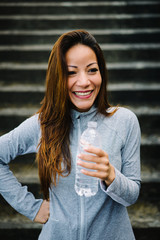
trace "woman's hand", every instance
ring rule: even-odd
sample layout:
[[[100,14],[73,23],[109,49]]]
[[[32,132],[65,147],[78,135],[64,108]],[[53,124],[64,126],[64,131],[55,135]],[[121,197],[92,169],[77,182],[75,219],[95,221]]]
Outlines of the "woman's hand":
[[[49,207],[50,205],[49,201],[44,200],[34,220],[34,222],[40,223],[43,224],[47,222],[49,218],[50,214],[50,210]]]
[[[115,171],[114,167],[110,164],[108,156],[108,154],[102,150],[98,148],[92,147],[94,146],[90,146],[84,149],[87,153],[91,153],[89,154],[80,154],[79,153],[78,158],[86,161],[88,162],[86,162],[79,160],[78,159],[77,164],[84,168],[86,169],[82,169],[81,172],[86,175],[98,178],[104,181],[107,185],[108,186],[112,183],[115,178]],[[92,170],[96,170],[94,171],[88,171],[88,169]],[[93,154],[95,155],[92,155]]]

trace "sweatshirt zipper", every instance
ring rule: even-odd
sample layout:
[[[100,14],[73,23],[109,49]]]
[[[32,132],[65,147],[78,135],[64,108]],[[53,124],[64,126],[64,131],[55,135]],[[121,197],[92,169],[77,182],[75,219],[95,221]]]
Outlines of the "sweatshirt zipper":
[[[80,240],[85,240],[86,238],[86,231],[87,227],[85,219],[85,201],[84,196],[79,197],[80,199]],[[78,142],[79,142],[81,134],[80,123],[80,116],[78,119]]]
[[[80,240],[85,240],[86,238],[86,230],[87,228],[85,214],[85,198],[86,197],[82,196],[80,198],[80,207],[81,211],[80,218],[81,216],[80,225]]]

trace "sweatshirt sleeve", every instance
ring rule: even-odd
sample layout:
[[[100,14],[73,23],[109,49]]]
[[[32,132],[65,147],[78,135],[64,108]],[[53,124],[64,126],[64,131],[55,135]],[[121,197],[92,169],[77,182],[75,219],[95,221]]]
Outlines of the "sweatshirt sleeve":
[[[16,157],[16,156],[35,152],[37,151],[37,146],[39,139],[39,133],[40,133],[38,121],[38,115],[36,115],[26,120],[16,128],[7,134],[0,137],[0,193],[9,204],[16,210],[30,219],[33,220],[38,212],[43,200],[41,199],[35,199],[32,193],[27,191],[27,186],[22,186],[13,174],[9,169],[8,163]]]
[[[127,120],[124,125],[125,125],[125,135],[124,142],[121,151],[121,156],[122,166],[121,171],[115,168],[115,174],[116,176],[113,182],[107,187],[105,185],[103,181],[101,181],[101,187],[104,192],[109,195],[112,199],[121,204],[127,207],[128,206],[135,203],[139,195],[141,179],[140,176],[140,146],[141,136],[139,124],[137,118],[134,113],[130,112],[129,113],[128,117],[127,115]]]

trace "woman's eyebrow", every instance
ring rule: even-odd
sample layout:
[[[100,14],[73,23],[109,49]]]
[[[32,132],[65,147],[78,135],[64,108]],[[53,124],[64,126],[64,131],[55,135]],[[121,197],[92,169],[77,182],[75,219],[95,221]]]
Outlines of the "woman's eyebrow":
[[[88,64],[87,67],[92,66],[90,65],[97,64],[98,66],[97,62],[95,62]]]
[[[68,67],[79,68],[76,66],[72,65],[68,65]]]
[[[95,64],[99,65],[98,64],[97,62],[93,62],[93,63],[88,64],[87,67],[91,66],[91,65]],[[68,65],[68,67],[78,68],[78,66],[72,65]]]

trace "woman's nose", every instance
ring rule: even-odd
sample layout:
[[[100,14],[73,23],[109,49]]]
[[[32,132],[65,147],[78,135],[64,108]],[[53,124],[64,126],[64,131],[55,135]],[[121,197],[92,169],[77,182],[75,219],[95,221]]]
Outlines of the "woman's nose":
[[[77,84],[78,86],[82,86],[85,87],[89,85],[90,83],[89,78],[87,74],[88,73],[81,73],[80,75],[79,73]]]

